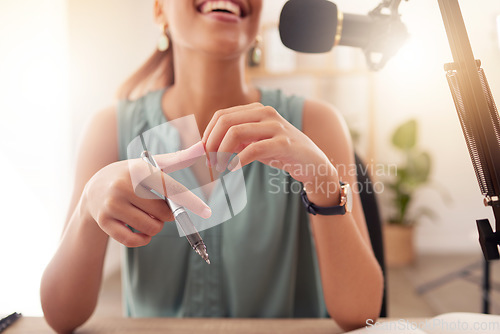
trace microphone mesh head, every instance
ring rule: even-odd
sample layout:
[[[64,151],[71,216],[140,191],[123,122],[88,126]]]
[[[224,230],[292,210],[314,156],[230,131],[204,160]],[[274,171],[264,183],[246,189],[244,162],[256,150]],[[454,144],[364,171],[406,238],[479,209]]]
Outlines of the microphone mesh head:
[[[337,6],[332,2],[325,0],[290,0],[283,7],[280,17],[279,28],[281,40],[286,47],[299,52],[316,53],[328,52],[333,48],[334,44],[337,27]]]

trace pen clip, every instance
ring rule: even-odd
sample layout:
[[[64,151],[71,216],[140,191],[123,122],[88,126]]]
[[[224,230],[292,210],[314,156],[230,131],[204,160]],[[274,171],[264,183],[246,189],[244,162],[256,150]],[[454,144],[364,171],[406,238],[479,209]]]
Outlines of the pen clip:
[[[141,159],[146,162],[150,167],[150,171],[152,175],[154,172],[151,166],[155,168],[159,168],[159,167],[155,159],[154,158],[147,149],[146,144],[142,133],[140,136],[141,143],[143,147],[143,151],[141,154]]]
[[[159,168],[156,161],[153,156],[151,156],[149,152],[146,150],[141,153],[141,159],[147,163],[149,165],[151,174],[153,174],[154,171],[153,171],[152,167],[157,168]]]

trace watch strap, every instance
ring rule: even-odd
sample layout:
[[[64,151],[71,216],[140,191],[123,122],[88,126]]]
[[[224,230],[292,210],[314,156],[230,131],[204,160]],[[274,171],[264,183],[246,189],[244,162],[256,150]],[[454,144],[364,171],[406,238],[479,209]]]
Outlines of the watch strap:
[[[301,197],[307,211],[308,212],[314,215],[344,215],[346,212],[346,208],[345,204],[343,205],[339,205],[328,207],[320,207],[309,201],[305,189],[302,189],[301,193]],[[340,182],[341,188],[344,184],[345,183],[341,182]]]

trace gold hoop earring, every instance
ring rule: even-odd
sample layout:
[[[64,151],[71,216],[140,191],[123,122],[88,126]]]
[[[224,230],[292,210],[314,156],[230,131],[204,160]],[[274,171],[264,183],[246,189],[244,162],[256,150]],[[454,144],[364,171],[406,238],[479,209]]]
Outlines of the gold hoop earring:
[[[159,38],[157,47],[160,52],[164,52],[168,49],[170,45],[170,41],[168,37],[167,32],[168,25],[166,24],[165,23],[162,27],[162,33]]]
[[[254,67],[256,67],[260,65],[262,61],[262,50],[260,46],[262,42],[262,36],[258,35],[255,42],[254,46],[251,48],[249,58],[249,66]]]

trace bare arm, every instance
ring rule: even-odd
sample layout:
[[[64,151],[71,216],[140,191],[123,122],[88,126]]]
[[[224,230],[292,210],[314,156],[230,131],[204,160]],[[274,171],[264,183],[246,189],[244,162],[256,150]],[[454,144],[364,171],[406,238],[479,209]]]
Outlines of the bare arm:
[[[367,319],[376,319],[379,314],[381,305],[383,288],[383,278],[381,270],[373,254],[362,209],[357,183],[353,150],[349,134],[341,116],[336,113],[331,107],[314,101],[306,101],[303,116],[303,131],[326,155],[329,161],[324,161],[331,173],[318,175],[316,182],[332,185],[331,189],[336,188],[336,192],[327,196],[323,193],[308,192],[310,201],[320,206],[339,205],[339,187],[333,187],[338,185],[339,179],[352,185],[354,194],[353,212],[345,215],[335,216],[310,215],[311,224],[316,245],[322,280],[323,290],[328,312],[343,329],[350,330],[364,325]]]
[[[210,209],[203,201],[174,180],[158,170],[152,174],[145,162],[140,159],[134,159],[117,162],[116,115],[112,108],[97,114],[86,131],[78,157],[75,187],[69,215],[58,250],[44,272],[41,284],[41,300],[46,320],[53,329],[60,333],[70,332],[85,322],[91,315],[95,308],[102,278],[102,272],[108,236],[128,247],[139,247],[148,244],[153,236],[162,230],[164,222],[173,220],[172,213],[163,200],[135,194],[135,190],[141,191],[141,184],[162,193],[165,186],[167,191],[176,202],[204,218],[210,217]],[[185,150],[157,156],[161,168],[171,172],[186,167],[204,152],[202,142]],[[133,232],[128,226],[132,227],[139,232]]]
[[[273,108],[256,103],[217,111],[205,130],[203,137],[208,152],[234,152],[239,154],[233,160],[243,166],[255,160],[286,171],[295,179],[303,183],[306,187],[310,201],[319,206],[331,206],[340,204],[339,185],[339,177],[355,187],[356,177],[351,169],[355,168],[353,150],[346,127],[341,117],[328,106],[317,102],[305,101],[303,113],[303,133],[287,121]],[[311,223],[317,251],[326,305],[329,313],[344,330],[362,327],[367,319],[378,317],[382,300],[383,282],[381,271],[372,251],[359,196],[357,193],[354,197],[354,212],[341,216],[311,216]],[[218,169],[224,169],[228,161],[221,156],[217,161]],[[239,168],[231,162],[228,168]]]
[[[41,301],[46,321],[59,333],[70,332],[87,320],[94,311],[101,282],[104,258],[108,239],[108,235],[102,231],[92,218],[85,211],[85,200],[82,196],[86,183],[95,173],[105,166],[118,160],[116,117],[114,108],[110,108],[97,114],[89,124],[82,139],[77,159],[75,181],[71,203],[58,250],[44,272],[41,283]]]

